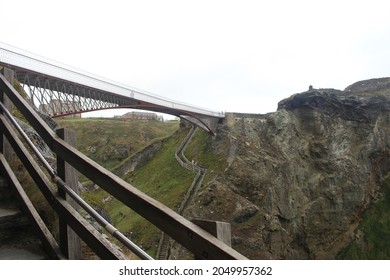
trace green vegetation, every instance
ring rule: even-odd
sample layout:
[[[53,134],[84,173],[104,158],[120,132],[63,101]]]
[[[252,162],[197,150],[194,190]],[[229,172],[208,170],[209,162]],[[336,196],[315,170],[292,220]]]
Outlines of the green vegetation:
[[[353,242],[339,254],[339,259],[361,259],[365,260],[386,259],[390,259],[390,182],[390,178],[387,178],[382,187],[383,196],[364,213],[362,220],[359,226],[359,229],[363,234],[362,240],[357,240]]]
[[[175,152],[186,135],[187,131],[180,131],[163,143],[163,147],[158,151],[148,163],[135,170],[134,172],[128,174],[124,179],[135,186],[140,186],[141,190],[151,196],[173,209],[176,209],[179,205],[183,194],[191,184],[195,174],[182,168],[175,158]]]
[[[83,153],[106,168],[111,170],[133,154],[152,142],[170,135],[178,128],[178,122],[162,122],[155,120],[143,120],[95,118],[81,118],[75,119],[74,118],[56,120],[61,127],[70,128],[77,132],[77,148]]]
[[[226,168],[226,159],[220,155],[216,154],[212,146],[212,137],[208,133],[198,128],[191,142],[185,151],[186,158],[193,160],[200,166],[208,169],[206,174],[205,181],[204,185],[215,176]]]

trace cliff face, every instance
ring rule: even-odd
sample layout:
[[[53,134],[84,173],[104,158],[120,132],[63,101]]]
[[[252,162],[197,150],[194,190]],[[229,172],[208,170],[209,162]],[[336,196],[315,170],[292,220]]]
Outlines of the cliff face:
[[[381,195],[380,187],[390,168],[390,78],[359,82],[347,88],[343,91],[331,89],[312,90],[294,95],[280,102],[277,112],[264,115],[254,115],[230,113],[217,131],[217,135],[212,141],[212,149],[215,154],[226,159],[226,169],[212,180],[200,193],[187,213],[191,217],[196,218],[229,221],[232,225],[233,247],[251,259],[334,259],[337,253],[359,235],[357,228],[363,212]]]

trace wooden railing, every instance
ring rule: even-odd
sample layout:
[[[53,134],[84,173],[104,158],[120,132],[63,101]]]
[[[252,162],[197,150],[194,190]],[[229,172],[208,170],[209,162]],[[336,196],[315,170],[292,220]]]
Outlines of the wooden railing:
[[[200,227],[189,221],[171,209],[145,194],[90,159],[59,137],[56,133],[52,131],[30,106],[15,90],[2,74],[0,76],[0,91],[7,96],[56,155],[62,160],[73,167],[107,192],[153,224],[189,250],[198,258],[205,259],[246,259],[245,257]],[[50,205],[65,222],[100,257],[104,259],[122,259],[124,255],[113,249],[110,243],[99,234],[65,199],[52,189],[53,182],[40,167],[19,138],[6,116],[1,112],[0,116],[1,144],[4,136],[9,141],[17,155]],[[62,258],[58,249],[59,247],[45,228],[40,230],[45,239],[54,242],[46,242],[58,258]],[[8,177],[13,176],[11,168],[2,168],[9,173]],[[1,101],[5,98],[3,94]]]

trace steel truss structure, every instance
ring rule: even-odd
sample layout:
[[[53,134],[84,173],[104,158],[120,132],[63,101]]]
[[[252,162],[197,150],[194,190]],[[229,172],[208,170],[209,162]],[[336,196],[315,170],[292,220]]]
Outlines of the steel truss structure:
[[[16,70],[15,73],[18,80],[23,86],[24,90],[28,95],[32,104],[40,111],[50,116],[55,117],[78,114],[85,112],[114,108],[134,107],[138,105],[138,102],[116,95],[108,94],[107,92],[73,83],[61,81],[50,77],[36,75],[20,70]]]

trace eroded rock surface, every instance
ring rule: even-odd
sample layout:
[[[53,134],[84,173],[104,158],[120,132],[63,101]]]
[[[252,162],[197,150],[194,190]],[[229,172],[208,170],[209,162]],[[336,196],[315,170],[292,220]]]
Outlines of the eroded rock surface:
[[[384,78],[355,83],[343,91],[331,89],[312,89],[281,101],[276,112],[264,115],[228,113],[224,125],[220,125],[213,143],[213,152],[226,159],[226,168],[223,174],[219,174],[199,195],[194,204],[188,212],[189,217],[227,221],[232,223],[233,247],[251,259],[331,259],[359,233],[356,229],[363,212],[380,193],[380,186],[390,167],[389,153],[390,139],[390,79]]]

